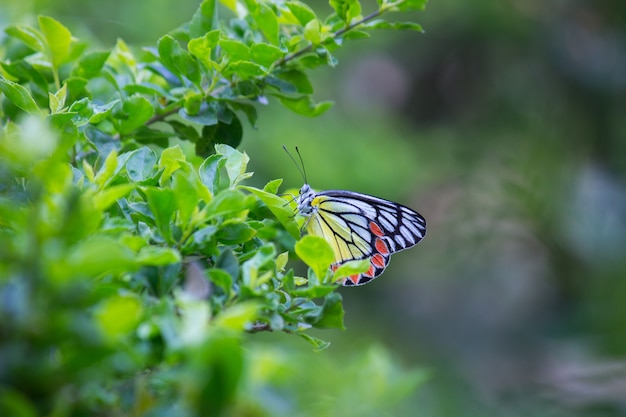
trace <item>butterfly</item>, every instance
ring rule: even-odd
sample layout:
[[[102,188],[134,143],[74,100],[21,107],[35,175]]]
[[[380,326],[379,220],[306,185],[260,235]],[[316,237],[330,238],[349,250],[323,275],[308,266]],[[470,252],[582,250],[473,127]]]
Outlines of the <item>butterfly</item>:
[[[308,234],[324,238],[331,246],[335,255],[335,263],[330,267],[333,271],[346,262],[354,260],[369,259],[371,265],[367,271],[343,278],[338,281],[345,286],[358,286],[368,283],[382,274],[388,265],[392,254],[414,246],[423,239],[426,233],[426,221],[419,213],[401,204],[365,194],[344,190],[314,191],[307,182],[303,162],[297,147],[296,148],[302,168],[301,173],[305,181],[296,199],[298,213],[307,218],[304,228]],[[297,165],[296,161],[283,145],[283,147]]]

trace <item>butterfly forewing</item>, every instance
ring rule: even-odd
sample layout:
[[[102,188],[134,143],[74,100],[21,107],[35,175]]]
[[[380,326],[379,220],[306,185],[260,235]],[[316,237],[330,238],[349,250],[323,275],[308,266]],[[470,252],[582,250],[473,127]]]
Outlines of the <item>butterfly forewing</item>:
[[[371,266],[367,272],[344,278],[342,285],[362,285],[382,274],[389,262],[390,255],[417,244],[426,234],[426,222],[420,214],[405,206],[386,200],[364,194],[341,190],[332,190],[315,193],[305,184],[302,190],[298,209],[300,213],[311,216],[307,225],[308,233],[322,237],[329,242],[335,253],[336,262],[333,266],[333,270],[346,261],[369,258]]]

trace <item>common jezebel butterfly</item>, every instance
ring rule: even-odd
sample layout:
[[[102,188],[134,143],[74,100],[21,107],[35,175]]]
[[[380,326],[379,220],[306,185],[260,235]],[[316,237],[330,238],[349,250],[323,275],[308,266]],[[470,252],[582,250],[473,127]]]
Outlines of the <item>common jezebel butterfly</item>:
[[[331,190],[316,192],[309,186],[300,153],[296,147],[302,169],[298,167],[305,181],[296,200],[298,213],[307,218],[304,228],[308,234],[322,237],[329,243],[335,254],[335,263],[330,267],[334,270],[344,263],[353,260],[370,259],[370,268],[365,272],[344,278],[339,281],[343,286],[353,286],[364,285],[381,275],[389,263],[390,255],[415,245],[423,239],[426,233],[426,221],[419,213],[401,204],[365,194],[344,190]],[[284,146],[283,147],[297,166],[297,162]]]

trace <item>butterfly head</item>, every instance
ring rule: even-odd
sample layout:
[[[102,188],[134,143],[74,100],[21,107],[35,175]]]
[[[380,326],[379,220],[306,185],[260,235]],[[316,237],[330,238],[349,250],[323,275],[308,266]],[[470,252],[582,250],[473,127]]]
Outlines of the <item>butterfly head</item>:
[[[308,184],[305,183],[300,190],[297,200],[298,209],[298,213],[304,216],[310,216],[314,211],[312,204],[312,202],[315,197],[315,193]]]

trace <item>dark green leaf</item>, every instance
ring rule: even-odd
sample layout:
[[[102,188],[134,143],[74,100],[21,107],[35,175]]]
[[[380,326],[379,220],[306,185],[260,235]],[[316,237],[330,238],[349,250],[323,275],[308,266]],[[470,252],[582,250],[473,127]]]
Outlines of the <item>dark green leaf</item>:
[[[220,254],[219,258],[217,259],[216,266],[227,272],[231,276],[234,281],[238,280],[239,276],[240,266],[238,258],[233,254],[232,250],[228,248],[224,248]]]
[[[295,92],[302,94],[313,94],[313,87],[307,76],[304,72],[297,70],[291,70],[276,74],[276,77],[282,80],[287,82],[295,87]]]
[[[342,302],[342,298],[340,294],[335,292],[327,295],[325,298],[321,314],[319,320],[314,325],[315,328],[338,329],[345,330],[344,323],[344,312]]]
[[[173,135],[169,132],[164,131],[157,129],[153,129],[143,126],[133,132],[130,136],[137,142],[141,144],[153,144],[163,148],[167,147],[169,142],[169,138]]]
[[[249,122],[252,127],[256,127],[257,113],[256,108],[252,105],[244,103],[234,102],[229,102],[230,106],[235,110],[239,110],[243,112],[246,116]]]
[[[154,114],[154,109],[152,105],[148,100],[141,96],[136,95],[128,98],[124,101],[122,106],[123,112],[120,118],[119,128],[119,132],[123,134],[127,134],[144,125]]]
[[[256,231],[245,223],[232,223],[224,225],[217,234],[217,240],[223,244],[230,245],[240,244],[248,241],[256,235]]]
[[[192,126],[181,122],[176,120],[168,120],[167,122],[173,129],[176,135],[181,139],[190,140],[188,141],[195,142],[199,137],[198,131]]]

